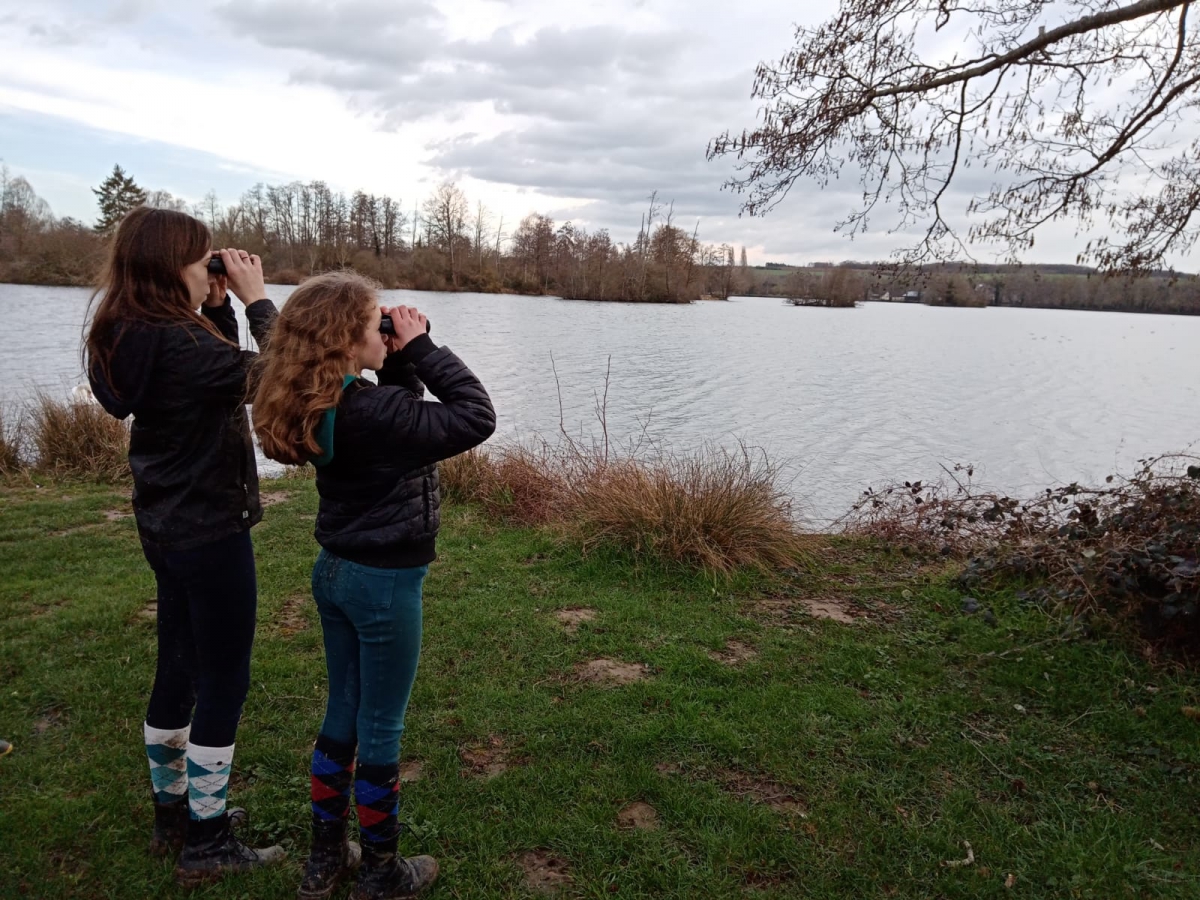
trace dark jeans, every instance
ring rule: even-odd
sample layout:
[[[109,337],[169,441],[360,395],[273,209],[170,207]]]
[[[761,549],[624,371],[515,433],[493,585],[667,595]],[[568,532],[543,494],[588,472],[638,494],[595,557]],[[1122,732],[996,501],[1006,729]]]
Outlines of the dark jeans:
[[[313,569],[312,582],[313,592],[321,618],[329,683],[329,697],[321,734],[343,744],[358,744],[358,763],[369,765],[395,764],[399,757],[403,722],[417,670],[422,632],[422,585],[429,566],[385,570],[356,564],[322,550]]]
[[[190,742],[206,747],[226,747],[235,744],[236,731],[250,683],[250,660],[256,619],[257,591],[252,541],[248,530],[200,547],[182,551],[162,550],[144,542],[143,550],[156,576],[158,649],[157,669],[146,720],[151,727],[167,730],[183,729],[191,722]]]

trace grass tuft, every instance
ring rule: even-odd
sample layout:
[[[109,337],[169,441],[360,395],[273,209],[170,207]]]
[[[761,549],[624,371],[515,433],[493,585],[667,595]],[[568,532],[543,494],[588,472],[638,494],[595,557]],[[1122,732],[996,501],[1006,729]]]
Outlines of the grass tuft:
[[[24,416],[19,413],[14,417],[6,418],[0,409],[0,476],[5,476],[13,474],[23,468],[22,451],[24,439],[25,422]]]
[[[28,421],[29,435],[35,455],[36,467],[44,471],[101,482],[116,481],[129,476],[128,455],[129,430],[126,424],[112,417],[100,406],[92,402],[71,401],[63,402],[39,393],[31,405]]]
[[[710,447],[692,455],[613,453],[601,445],[589,447],[565,440],[556,445],[545,442],[506,446],[490,452],[475,450],[442,464],[441,479],[447,499],[481,503],[492,513],[521,524],[555,526],[589,546],[610,545],[644,556],[698,568],[711,573],[727,573],[740,568],[775,570],[807,562],[804,536],[798,533],[789,498],[780,485],[779,473],[764,454],[743,448],[736,452]]]

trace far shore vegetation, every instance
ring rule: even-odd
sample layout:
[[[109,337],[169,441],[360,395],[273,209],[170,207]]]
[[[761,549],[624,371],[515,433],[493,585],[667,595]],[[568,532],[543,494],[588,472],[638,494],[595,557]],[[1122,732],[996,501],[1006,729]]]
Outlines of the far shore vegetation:
[[[441,184],[429,198],[408,208],[389,196],[337,193],[321,182],[254,186],[233,204],[224,206],[213,193],[194,206],[163,191],[146,191],[118,166],[96,191],[100,215],[94,225],[55,216],[27,180],[0,167],[0,283],[90,287],[94,283],[108,233],[129,208],[143,203],[192,213],[210,225],[216,246],[239,246],[261,255],[269,282],[294,285],[312,274],[350,267],[379,281],[385,288],[546,295],[597,301],[682,303],[739,296],[773,296],[799,306],[850,307],[865,301],[912,302],[951,307],[1012,306],[1200,315],[1200,278],[1161,270],[1137,277],[1104,275],[1083,266],[940,264],[915,267],[898,274],[882,263],[853,261],[795,266],[779,263],[749,266],[744,248],[701,242],[698,223],[688,231],[672,204],[651,196],[631,243],[615,242],[606,230],[592,231],[536,213],[511,223],[469,200],[456,184]]]

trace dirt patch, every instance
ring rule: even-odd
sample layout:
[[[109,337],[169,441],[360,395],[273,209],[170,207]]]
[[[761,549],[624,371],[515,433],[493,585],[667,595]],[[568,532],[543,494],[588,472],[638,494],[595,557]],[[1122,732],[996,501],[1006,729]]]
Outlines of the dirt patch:
[[[36,735],[43,735],[50,731],[64,727],[66,723],[66,718],[65,713],[61,710],[53,709],[46,712],[33,723],[33,733]]]
[[[754,604],[755,616],[772,624],[781,624],[808,617],[833,621],[845,624],[852,624],[858,621],[863,615],[849,596],[833,594],[825,594],[820,596],[774,597],[761,599]]]
[[[804,818],[808,816],[807,806],[803,801],[792,789],[769,780],[727,771],[720,774],[724,789],[742,798],[768,806],[777,813]]]
[[[274,491],[260,494],[260,502],[263,509],[289,501],[293,495],[289,492],[285,491]]]
[[[546,850],[531,850],[518,855],[513,859],[522,872],[522,878],[525,889],[532,893],[542,895],[552,895],[562,888],[569,886],[573,881],[568,862]]]
[[[278,631],[282,636],[292,636],[309,628],[309,623],[303,612],[310,598],[307,594],[299,593],[287,598],[276,620]]]
[[[660,775],[667,776],[671,776],[680,774],[683,768],[677,763],[660,763],[655,765],[655,769]]]
[[[581,680],[600,684],[619,685],[627,685],[647,679],[650,673],[649,667],[641,663],[632,663],[603,658],[576,665],[575,675]]]
[[[103,515],[108,522],[115,522],[127,520],[133,518],[133,513],[126,510],[114,509],[104,510]]]
[[[857,617],[852,614],[853,605],[848,598],[833,596],[824,596],[822,597],[804,597],[799,599],[799,603],[808,614],[815,618],[825,619],[847,624],[852,624],[857,621]]]
[[[157,600],[149,602],[141,609],[136,614],[138,618],[152,622],[157,620]]]
[[[657,811],[650,805],[641,801],[636,801],[624,807],[617,815],[618,826],[625,829],[648,830],[657,830],[659,826],[659,817]]]
[[[26,617],[30,620],[40,620],[48,617],[67,605],[67,601],[62,600],[53,603],[35,604]]]
[[[582,624],[595,621],[597,617],[596,610],[588,608],[569,608],[557,611],[554,616],[562,625],[565,632],[572,634],[576,633]]]
[[[405,762],[400,764],[399,771],[400,782],[411,783],[421,780],[424,776],[424,765],[422,761],[414,761]]]
[[[735,666],[754,658],[759,654],[756,649],[738,641],[730,640],[726,645],[723,651],[710,651],[708,655],[714,660],[729,666]]]
[[[460,749],[458,754],[460,759],[468,768],[461,773],[466,777],[489,780],[507,771],[511,762],[509,752],[502,737],[492,734],[486,744]]]

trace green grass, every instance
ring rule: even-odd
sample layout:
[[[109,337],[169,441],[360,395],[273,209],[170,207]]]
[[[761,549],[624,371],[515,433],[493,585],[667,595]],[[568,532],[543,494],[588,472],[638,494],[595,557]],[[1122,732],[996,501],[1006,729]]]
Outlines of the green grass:
[[[524,851],[543,850],[566,861],[572,880],[560,897],[791,898],[1196,897],[1200,888],[1200,726],[1180,710],[1200,703],[1200,675],[1151,669],[1117,641],[1063,637],[1062,624],[1004,594],[983,598],[999,625],[963,613],[947,574],[841,540],[818,552],[820,571],[774,582],[748,576],[728,582],[634,565],[614,552],[586,557],[542,532],[498,525],[473,508],[451,505],[426,590],[424,653],[408,717],[403,760],[423,762],[423,777],[403,789],[400,815],[414,826],[401,847],[438,856],[443,872],[432,898],[528,897],[517,860]],[[151,815],[140,728],[154,663],[153,618],[140,614],[155,592],[130,520],[106,516],[129,505],[121,488],[15,482],[0,491],[0,734],[16,746],[0,763],[0,897],[134,898],[180,896],[168,864],[146,854]],[[322,712],[324,675],[319,626],[307,588],[316,500],[312,483],[292,479],[264,488],[289,493],[255,532],[260,581],[260,611],[251,690],[239,736],[231,800],[251,809],[253,841],[282,840],[292,853],[287,866],[194,891],[193,897],[293,898],[306,845],[307,759]],[[647,665],[648,680],[614,688],[576,678],[575,666],[600,657]],[[489,781],[475,776],[462,754],[502,744],[509,768]],[[834,600],[861,618],[852,625],[812,619],[802,604],[814,597]],[[655,808],[658,830],[623,830],[616,815],[634,800]],[[552,613],[567,606],[595,609],[596,619],[567,634]],[[734,666],[710,658],[734,639],[757,653]],[[940,863],[965,857],[964,840],[974,848],[975,864],[954,868]]]

